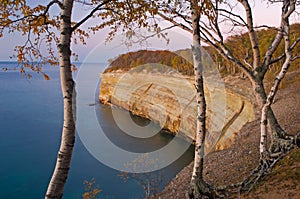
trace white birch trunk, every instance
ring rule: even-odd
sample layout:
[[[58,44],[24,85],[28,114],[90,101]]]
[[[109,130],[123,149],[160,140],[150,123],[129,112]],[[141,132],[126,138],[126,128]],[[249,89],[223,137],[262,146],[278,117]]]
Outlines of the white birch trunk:
[[[196,134],[195,151],[194,163],[191,181],[191,185],[193,189],[193,193],[191,193],[189,197],[193,194],[193,198],[198,198],[202,193],[207,192],[207,188],[206,184],[203,179],[203,165],[204,149],[204,145],[206,133],[206,103],[204,93],[203,76],[202,71],[203,73],[203,68],[201,56],[201,42],[199,20],[200,22],[200,12],[198,4],[197,6],[197,1],[193,0],[191,2],[191,9],[193,33],[193,44],[192,49],[194,65],[194,75],[196,92],[197,112]]]
[[[254,76],[252,78],[250,74],[250,79],[252,82],[253,88],[255,92],[257,102],[259,110],[265,111],[264,104],[265,104],[267,99],[267,95],[264,88],[263,82],[264,76],[266,72],[270,67],[270,62],[272,57],[274,53],[277,49],[283,37],[282,31],[280,30],[279,29],[276,36],[265,54],[264,58],[260,67],[262,69],[258,70],[254,70],[253,72]],[[273,133],[279,137],[285,137],[286,134],[279,124],[273,111],[271,107],[269,107],[268,110],[268,115],[264,115],[261,119],[265,124],[266,125],[269,124]],[[244,1],[243,5],[249,5],[248,1]],[[255,42],[251,42],[252,48],[253,50]],[[247,14],[247,21],[249,21],[249,14]],[[250,37],[251,39],[251,33],[249,33]],[[254,49],[253,52],[253,54],[255,54]],[[262,114],[260,111],[260,115],[262,116]],[[264,125],[264,124],[261,124],[261,126]],[[256,69],[256,67],[253,68]],[[267,139],[266,136],[265,139]],[[282,27],[282,22],[281,25]]]
[[[285,61],[282,66],[281,70],[278,75],[277,75],[268,95],[265,103],[263,106],[261,116],[261,128],[260,149],[260,153],[262,157],[267,151],[267,133],[268,127],[267,129],[268,119],[268,112],[269,112],[275,96],[278,90],[281,81],[284,77],[290,65],[292,57],[292,54],[290,48],[290,30],[288,18],[285,17],[285,13],[283,13],[282,18],[281,26],[283,33],[284,42],[285,48]],[[283,3],[283,7],[282,11],[287,10],[288,5],[288,1],[284,1]]]
[[[196,95],[197,109],[197,121],[195,150],[195,154],[193,172],[191,181],[194,181],[202,176],[204,148],[203,146],[206,132],[205,126],[206,114],[206,105],[204,93],[203,82],[202,70],[201,53],[199,25],[200,15],[198,14],[196,9],[192,9],[193,36],[193,45],[192,49],[194,65],[194,73],[195,85],[197,93]]]
[[[61,143],[57,158],[55,169],[52,176],[51,180],[48,186],[47,192],[45,198],[49,199],[56,198],[62,198],[65,183],[67,179],[70,166],[75,139],[75,116],[73,110],[73,106],[75,95],[74,91],[75,85],[72,75],[71,68],[71,63],[70,59],[71,53],[70,47],[72,30],[71,32],[71,17],[73,5],[73,0],[63,0],[63,6],[60,17],[60,43],[58,46],[59,59],[60,71],[61,87],[63,95],[64,105],[64,118],[62,134]]]

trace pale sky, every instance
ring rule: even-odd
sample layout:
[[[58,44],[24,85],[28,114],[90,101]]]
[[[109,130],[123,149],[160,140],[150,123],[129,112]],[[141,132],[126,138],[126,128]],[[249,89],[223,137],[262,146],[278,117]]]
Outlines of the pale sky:
[[[122,43],[123,37],[122,35],[117,35],[116,39],[109,43],[105,45],[104,41],[107,35],[107,31],[104,30],[99,32],[95,35],[91,35],[90,39],[87,40],[87,46],[78,45],[72,47],[73,51],[79,55],[79,62],[106,62],[108,59],[113,58],[120,54],[132,51],[146,48],[138,45],[134,46],[129,49]],[[280,15],[279,14],[281,9],[279,5],[266,5],[265,1],[259,0],[251,0],[251,4],[253,7],[253,11],[254,15],[255,25],[266,24],[274,26],[279,26]],[[170,43],[167,45],[165,41],[155,38],[151,39],[148,44],[147,49],[151,49],[155,50],[160,49],[176,50],[185,48],[189,48],[191,45],[191,35],[179,29],[174,29],[169,32]],[[11,33],[10,35],[6,34],[4,37],[0,38],[0,61],[5,61],[9,60],[9,56],[13,55],[13,49],[15,45],[21,44],[23,40],[19,33]],[[76,10],[79,8],[75,8],[74,15],[75,20],[79,20],[84,14],[84,12]],[[299,16],[295,16],[291,19],[294,21],[299,21]]]

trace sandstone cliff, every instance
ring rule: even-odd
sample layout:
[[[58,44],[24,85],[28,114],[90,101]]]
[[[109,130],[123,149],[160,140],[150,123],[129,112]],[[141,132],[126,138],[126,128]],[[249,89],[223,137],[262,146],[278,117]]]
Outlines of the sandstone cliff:
[[[111,104],[119,106],[132,112],[133,114],[148,118],[158,123],[162,128],[167,129],[175,134],[180,132],[185,138],[193,139],[196,126],[196,108],[195,95],[193,85],[193,78],[170,73],[166,74],[158,73],[150,73],[145,71],[129,73],[130,72],[114,71],[101,74],[101,80],[99,100],[105,104]],[[215,80],[207,78],[205,90],[207,101],[207,121],[208,133],[207,138],[208,142],[206,146],[210,150],[223,149],[229,146],[235,138],[236,134],[242,127],[246,123],[255,120],[253,104],[249,94],[251,89],[247,90],[243,90],[233,89],[226,85]]]

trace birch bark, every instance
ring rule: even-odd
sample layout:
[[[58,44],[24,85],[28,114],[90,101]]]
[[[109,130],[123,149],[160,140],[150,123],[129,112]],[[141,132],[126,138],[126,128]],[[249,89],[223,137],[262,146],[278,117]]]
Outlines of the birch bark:
[[[192,48],[194,67],[194,79],[196,91],[197,114],[195,150],[194,164],[193,169],[191,181],[191,188],[189,191],[187,198],[201,198],[202,194],[207,195],[210,191],[208,186],[203,179],[203,167],[204,147],[206,132],[206,102],[204,93],[203,76],[203,68],[201,56],[201,43],[200,28],[199,24],[200,20],[200,8],[198,5],[196,0],[191,0],[191,14],[193,33],[193,44]]]
[[[284,77],[289,68],[291,62],[292,56],[290,41],[290,29],[288,17],[289,17],[289,13],[295,9],[293,4],[293,0],[292,2],[286,0],[284,1],[283,2],[282,11],[283,11],[282,15],[281,26],[282,35],[284,40],[285,49],[284,54],[285,52],[285,60],[279,73],[276,77],[274,82],[267,97],[266,96],[266,101],[262,108],[261,117],[261,128],[260,149],[260,153],[262,157],[268,150],[267,147],[267,141],[268,119],[270,114],[267,114],[270,112],[272,103],[275,96],[278,90],[281,81]],[[275,134],[273,137],[275,137],[279,138],[279,136]]]
[[[57,158],[56,164],[50,183],[49,183],[45,198],[48,199],[58,198],[62,198],[64,188],[67,178],[70,167],[72,155],[75,139],[75,114],[73,109],[73,105],[75,102],[75,84],[72,76],[70,56],[71,56],[71,49],[70,49],[72,29],[71,26],[71,17],[73,6],[73,0],[64,0],[62,10],[60,16],[60,42],[58,46],[60,73],[61,87],[63,96],[64,106],[64,118],[62,134],[61,143]]]

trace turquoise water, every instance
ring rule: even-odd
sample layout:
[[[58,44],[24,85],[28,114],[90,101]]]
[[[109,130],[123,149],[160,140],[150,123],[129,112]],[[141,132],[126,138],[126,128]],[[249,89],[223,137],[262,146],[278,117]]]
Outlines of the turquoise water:
[[[2,67],[13,68],[17,63],[0,62],[0,156],[2,159],[0,163],[0,199],[31,198],[43,198],[45,192],[55,164],[56,156],[60,141],[63,109],[59,78],[58,67],[45,67],[45,71],[50,77],[51,81],[45,81],[41,75],[33,74],[33,79],[25,79],[18,71],[10,70],[3,72]],[[119,176],[120,172],[104,165],[94,158],[85,148],[78,137],[76,140],[70,173],[65,189],[63,198],[72,199],[81,198],[84,191],[83,181],[95,178],[97,184],[102,191],[100,195],[101,198],[144,198],[144,192],[140,182],[136,178],[131,178],[126,181]],[[110,107],[99,104],[95,93],[95,108],[99,121],[104,124],[105,128],[119,145],[125,147],[135,141],[121,136],[120,131],[114,123],[111,113]],[[193,150],[191,147],[180,159],[168,167],[162,170],[157,172],[162,178],[159,183],[159,191],[186,165],[192,160]],[[152,142],[156,147],[160,147],[169,142],[173,137],[162,133],[153,138]],[[106,64],[95,64],[95,67],[101,67],[101,71],[105,68]],[[147,123],[146,119],[134,118],[141,123]]]

